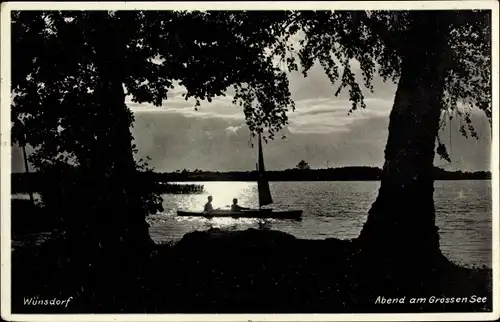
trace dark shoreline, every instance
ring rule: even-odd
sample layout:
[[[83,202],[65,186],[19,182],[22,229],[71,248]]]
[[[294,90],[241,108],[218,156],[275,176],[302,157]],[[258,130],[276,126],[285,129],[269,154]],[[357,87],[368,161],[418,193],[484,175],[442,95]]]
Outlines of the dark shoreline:
[[[389,313],[487,312],[492,310],[491,270],[463,268],[442,258],[423,264],[421,268],[407,267],[397,261],[390,264],[374,261],[360,254],[356,240],[342,240],[334,239],[318,240],[298,239],[286,233],[270,230],[227,231],[212,229],[204,232],[197,231],[186,234],[176,245],[157,245],[153,255],[140,260],[119,256],[101,258],[90,267],[82,267],[77,264],[58,265],[56,258],[65,254],[71,247],[48,243],[44,245],[20,248],[13,251],[12,308],[14,313],[250,313]],[[473,295],[487,298],[487,303],[433,303],[381,305],[375,302],[380,295],[386,298],[413,297],[469,297]],[[36,295],[42,298],[74,298],[68,307],[25,306],[22,298]]]
[[[266,171],[266,179],[271,182],[304,181],[380,181],[382,173],[382,169],[374,167],[345,167],[341,168],[315,169],[290,169],[278,171]],[[152,180],[160,182],[185,182],[232,181],[256,181],[259,174],[255,171],[244,172],[244,171],[219,172],[195,170],[191,171],[183,171],[172,173],[165,173],[155,172],[150,174]],[[474,172],[448,171],[435,167],[433,171],[433,176],[434,180],[491,180],[491,173],[484,171]]]
[[[127,250],[109,254],[94,253],[81,241],[59,241],[48,238],[44,243],[24,242],[12,246],[12,312],[17,314],[44,313],[353,313],[487,312],[492,310],[492,270],[488,268],[468,268],[452,263],[443,256],[418,263],[422,267],[408,266],[397,258],[388,263],[362,254],[357,239],[345,240],[330,238],[319,240],[298,238],[280,231],[250,228],[242,231],[212,229],[187,233],[178,242],[155,244],[153,253],[132,257]],[[12,231],[17,240],[23,240],[30,234],[36,234],[35,227],[43,231],[51,231],[51,214],[37,207],[33,208],[28,200],[16,200],[12,205]],[[487,297],[487,303],[464,303],[376,304],[376,299],[380,296],[387,298],[404,297],[469,297],[473,295]],[[24,306],[24,297],[36,297],[42,299],[55,297],[64,301],[72,295],[73,299],[69,307],[53,306]],[[28,219],[33,225],[24,225]]]
[[[302,170],[298,169],[289,169],[281,171],[266,171],[267,180],[271,182],[303,182],[307,181],[311,182],[328,181],[337,182],[352,181],[380,181],[382,169],[373,167],[347,167],[343,168],[317,169]],[[166,193],[198,193],[203,190],[199,187],[181,187],[166,183],[177,182],[210,182],[217,181],[228,182],[232,181],[247,182],[256,182],[258,174],[254,171],[246,172],[239,171],[229,172],[217,172],[194,170],[196,171],[181,171],[173,173],[162,173],[158,172],[144,173],[142,178],[150,182],[154,182],[158,185],[160,190],[165,190]],[[36,192],[44,185],[44,180],[50,180],[50,178],[45,178],[37,173],[11,173],[12,193],[25,193],[29,191]],[[434,170],[434,180],[438,181],[457,180],[491,180],[491,172],[482,171],[474,173],[458,171],[451,172],[435,167]]]

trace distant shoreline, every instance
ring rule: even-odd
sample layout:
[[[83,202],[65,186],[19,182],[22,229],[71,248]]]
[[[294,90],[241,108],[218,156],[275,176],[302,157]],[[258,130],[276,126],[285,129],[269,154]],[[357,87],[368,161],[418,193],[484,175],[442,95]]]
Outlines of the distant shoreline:
[[[267,180],[271,182],[302,182],[309,181],[313,182],[326,181],[380,181],[382,169],[374,167],[346,167],[342,168],[316,169],[290,169],[278,171],[266,171]],[[175,172],[167,173],[154,172],[150,173],[144,173],[144,176],[148,176],[150,180],[159,184],[182,182],[212,182],[216,181],[229,182],[233,181],[248,182],[256,182],[259,174],[255,171],[246,172],[242,171],[223,172],[201,171],[200,170],[190,171],[184,170]],[[30,190],[34,192],[38,191],[43,181],[38,173],[30,173],[29,176],[24,173],[11,173],[12,185],[12,193],[24,193]],[[435,181],[456,180],[491,180],[491,173],[484,171],[476,172],[448,171],[435,167],[433,175]],[[31,185],[31,189],[28,190],[28,184]]]
[[[271,182],[312,181],[380,181],[382,169],[374,167],[346,167],[342,168],[316,169],[290,169],[278,171],[266,171],[266,179]],[[200,182],[223,181],[256,181],[259,174],[255,171],[245,172],[241,171],[223,172],[217,172],[196,170],[194,171],[185,171],[170,173],[156,173],[152,174],[155,180],[162,182]],[[435,180],[491,180],[491,173],[484,171],[476,172],[446,171],[436,167],[433,174]]]

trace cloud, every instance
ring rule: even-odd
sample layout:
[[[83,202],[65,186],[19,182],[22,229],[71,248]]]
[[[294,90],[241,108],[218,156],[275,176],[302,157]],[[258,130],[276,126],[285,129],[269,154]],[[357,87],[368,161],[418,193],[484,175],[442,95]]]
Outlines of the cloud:
[[[322,98],[339,99],[347,101],[349,98],[349,88],[344,88],[337,97],[335,93],[341,84],[339,80],[333,85],[326,75],[323,68],[316,62],[308,72],[308,76],[304,78],[301,72],[293,72],[289,74],[290,88],[292,94],[292,98],[297,101]],[[373,88],[373,93],[364,86],[363,77],[358,64],[352,64],[351,67],[355,75],[355,77],[366,99],[367,98],[376,98],[393,99],[395,94],[396,86],[392,81],[385,82],[378,75],[374,75],[372,82]],[[339,68],[340,77],[342,72]]]
[[[346,126],[352,123],[357,119],[388,115],[392,104],[394,89],[390,84],[384,84],[377,78],[373,79],[376,87],[374,95],[368,92],[365,99],[366,109],[356,111],[351,115],[347,114],[352,105],[348,98],[348,90],[344,90],[337,98],[334,94],[335,88],[327,78],[321,66],[317,64],[310,70],[307,79],[297,72],[293,72],[289,74],[291,93],[296,105],[296,110],[288,113],[289,121],[289,131],[295,133],[329,133],[348,132],[349,130]],[[186,101],[182,95],[186,93],[186,88],[177,85],[169,92],[168,99],[164,101],[160,108],[147,103],[142,104],[134,103],[128,97],[127,104],[132,111],[144,113],[153,112],[159,112],[171,114],[179,114],[191,118],[206,119],[219,118],[245,123],[245,117],[241,107],[232,105],[233,97],[230,90],[225,97],[215,97],[211,103],[204,101],[196,111],[195,106],[195,100],[191,99]],[[354,63],[353,68],[357,68]],[[359,66],[357,70],[359,75]]]
[[[305,80],[299,73],[292,73],[290,77],[291,92],[296,104],[296,110],[288,113],[290,125],[283,130],[286,139],[277,138],[263,146],[268,169],[281,169],[294,167],[303,158],[313,167],[324,167],[328,161],[330,166],[344,166],[355,165],[382,166],[384,159],[384,149],[387,142],[389,115],[394,99],[395,86],[381,82],[378,78],[374,78],[375,90],[373,94],[366,92],[365,96],[366,108],[347,115],[351,105],[346,91],[337,97],[334,94],[335,88],[326,77],[321,67],[315,65]],[[128,96],[126,102],[136,116],[132,132],[141,157],[150,156],[153,160],[149,163],[159,171],[174,171],[178,169],[233,170],[251,170],[255,168],[257,150],[251,146],[252,140],[241,108],[232,104],[233,95],[214,98],[212,103],[203,102],[196,112],[194,99],[186,101],[182,95],[186,90],[179,86],[172,89],[160,108],[148,103],[133,103]],[[472,118],[480,136],[480,140],[462,138],[458,131],[458,123],[451,123],[451,140],[448,128],[441,132],[444,143],[448,146],[453,162],[446,169],[484,170],[489,168],[491,138],[489,126],[483,115],[473,113]],[[23,171],[22,155],[19,148],[12,148],[12,171]],[[442,165],[447,163],[437,157],[435,164]]]
[[[256,143],[254,138],[252,142],[249,130],[242,121],[228,118],[212,117],[200,118],[187,116],[179,113],[166,113],[159,111],[135,112],[135,123],[132,130],[140,157],[151,156],[150,165],[158,171],[171,171],[186,169],[201,169],[217,171],[238,170],[246,171],[254,169],[257,156],[256,146],[252,147],[250,143]],[[267,169],[274,170],[292,168],[302,159],[308,161],[313,168],[325,167],[327,162],[332,167],[349,166],[382,166],[384,159],[384,151],[387,140],[389,118],[385,116],[359,117],[350,116],[352,122],[343,126],[346,131],[332,132],[330,127],[313,131],[302,131],[294,132],[285,127],[286,140],[279,137],[263,146]],[[473,171],[490,169],[491,130],[484,116],[473,114],[472,120],[480,136],[479,140],[463,138],[458,131],[458,122],[453,122],[439,134],[441,139],[448,147],[452,160],[450,164],[436,156],[435,164],[449,170],[464,170]],[[17,147],[12,148],[12,172],[23,172],[24,168],[21,150]]]
[[[349,101],[325,98],[317,98],[299,101],[295,112],[289,114],[290,124],[290,131],[294,133],[327,133],[350,132],[349,125],[361,119],[367,119],[375,117],[388,117],[392,104],[389,100],[374,98],[370,98],[366,100],[367,109],[359,109],[348,115],[352,105]]]
[[[226,130],[229,134],[234,135],[236,135],[242,128],[243,130],[244,124],[240,124],[242,125],[234,126],[230,126],[226,128]]]
[[[174,113],[138,113],[136,115],[136,123],[134,133],[141,156],[149,155],[152,159],[151,164],[159,171],[174,171],[178,169],[201,169],[217,171],[240,170],[245,171],[254,169],[256,160],[256,148],[249,143],[256,143],[243,121],[218,117],[196,118]],[[263,146],[267,169],[282,169],[294,167],[303,158],[314,168],[324,167],[328,161],[329,166],[382,166],[384,161],[384,151],[387,140],[389,119],[385,108],[379,107],[369,118],[358,115],[349,116],[349,122],[335,127],[334,120],[320,128],[318,119],[313,119],[311,124],[301,124],[302,131],[293,131],[293,126],[284,129],[285,139],[278,137]],[[489,126],[483,118],[473,119],[480,135],[480,140],[462,138],[456,128],[452,129],[452,141],[444,140],[451,152],[453,163],[445,167],[447,170],[462,169],[472,171],[489,169],[490,144]],[[303,120],[311,121],[310,116],[324,116],[317,111],[328,110],[317,103],[311,111],[303,111]],[[442,165],[446,163],[436,157],[435,165]],[[331,131],[341,127],[343,131]],[[344,114],[335,110],[333,113]]]
[[[184,97],[181,96],[182,90],[177,89],[170,93],[169,91],[168,99],[164,100],[161,106],[155,106],[150,103],[140,103],[132,102],[131,98],[127,97],[126,102],[127,106],[134,112],[147,113],[156,113],[179,114],[187,117],[206,118],[218,117],[223,118],[237,120],[244,120],[244,114],[241,108],[232,104],[233,97],[229,95],[214,98],[211,103],[204,101],[197,109],[195,105],[195,100],[191,99],[186,101]]]
[[[388,100],[375,98],[370,98],[366,99],[367,109],[359,110],[350,115],[348,113],[352,103],[344,100],[328,98],[310,98],[296,102],[296,110],[288,113],[289,119],[289,131],[295,133],[330,133],[345,132],[350,130],[346,126],[354,122],[358,119],[380,116],[388,116],[392,102]],[[160,113],[181,115],[190,118],[206,119],[217,118],[229,120],[244,124],[245,120],[243,111],[231,103],[232,99],[228,97],[215,99],[210,103],[202,103],[201,107],[197,110],[188,102],[181,98],[167,99],[161,107],[156,107],[149,103],[141,104],[130,102],[126,102],[132,111],[138,113]]]

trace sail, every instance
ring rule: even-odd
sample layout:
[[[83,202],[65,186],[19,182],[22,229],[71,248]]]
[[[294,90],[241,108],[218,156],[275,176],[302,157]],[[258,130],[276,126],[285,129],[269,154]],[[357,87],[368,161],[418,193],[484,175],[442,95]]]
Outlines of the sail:
[[[268,182],[265,174],[265,170],[263,154],[262,149],[261,136],[259,132],[259,144],[258,148],[259,148],[258,164],[257,168],[258,172],[258,183],[259,203],[259,207],[260,207],[274,203],[273,202]]]

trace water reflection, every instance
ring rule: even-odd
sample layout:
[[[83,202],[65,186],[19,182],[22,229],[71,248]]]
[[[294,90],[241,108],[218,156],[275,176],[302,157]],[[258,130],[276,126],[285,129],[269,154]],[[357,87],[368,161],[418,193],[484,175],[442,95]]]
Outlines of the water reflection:
[[[201,217],[176,217],[176,210],[181,209],[201,211],[208,195],[212,195],[214,199],[214,206],[223,208],[230,205],[232,198],[237,198],[242,206],[258,208],[257,185],[253,182],[203,182],[205,193],[198,195],[164,195],[164,213],[151,216],[148,220],[151,224],[150,233],[154,240],[179,239],[189,231],[216,228],[231,230],[243,230],[248,228],[273,229],[289,233],[299,238],[318,239],[330,238],[351,239],[358,236],[366,220],[367,214],[378,193],[379,182],[271,182],[270,187],[275,203],[270,207],[279,210],[300,209],[304,211],[302,221],[284,220],[262,220],[246,218],[216,218],[208,219]],[[440,229],[440,242],[442,251],[452,260],[464,264],[491,265],[492,230],[491,181],[485,181],[436,181],[435,188],[436,223]]]
[[[176,209],[169,209],[172,211],[180,209],[194,211],[202,211],[204,205],[207,201],[207,198],[210,194],[213,198],[212,204],[214,208],[228,209],[230,207],[233,198],[237,198],[242,206],[253,207],[258,207],[257,190],[255,184],[251,182],[196,182],[193,184],[199,184],[204,186],[204,191],[202,194],[190,195],[176,195],[179,197],[175,199]]]
[[[233,198],[237,198],[242,206],[258,208],[257,185],[253,182],[196,182],[205,186],[204,193],[197,195],[163,195],[165,212],[149,216],[147,220],[150,224],[150,234],[154,240],[177,240],[190,231],[217,228],[228,230],[243,230],[248,228],[273,229],[289,233],[299,238],[320,239],[331,237],[342,239],[352,239],[358,236],[366,220],[367,212],[378,194],[379,182],[271,182],[270,187],[275,203],[270,207],[277,210],[300,209],[304,211],[302,221],[269,219],[265,220],[246,218],[216,218],[208,219],[201,217],[176,217],[176,211],[180,209],[202,211],[208,195],[212,195],[214,199],[213,203],[215,208],[225,208],[230,205]],[[486,265],[491,267],[492,245],[492,216],[491,181],[462,181],[436,181],[434,198],[436,211],[436,223],[439,228],[441,249],[451,260],[468,265]],[[12,198],[29,198],[27,194],[18,194]],[[35,193],[35,198],[40,199],[39,195]]]

